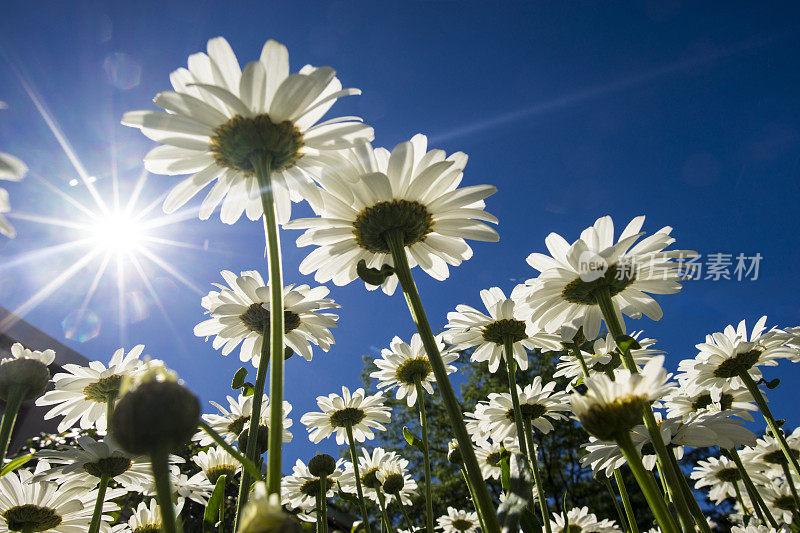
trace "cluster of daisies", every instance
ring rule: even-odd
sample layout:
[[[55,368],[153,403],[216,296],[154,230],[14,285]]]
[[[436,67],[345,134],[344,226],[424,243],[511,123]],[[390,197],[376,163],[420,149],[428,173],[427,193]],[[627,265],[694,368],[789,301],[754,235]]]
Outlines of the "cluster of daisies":
[[[239,485],[236,532],[251,533],[296,526],[294,515],[327,533],[327,501],[338,497],[359,506],[362,530],[371,533],[373,515],[386,530],[500,533],[500,528],[529,530],[535,517],[547,533],[638,531],[631,509],[614,520],[598,517],[585,506],[558,513],[545,493],[535,436],[577,420],[588,434],[582,461],[598,477],[614,477],[622,504],[635,489],[643,493],[660,531],[711,530],[679,465],[686,448],[718,446],[720,455],[700,463],[690,478],[716,502],[734,499],[736,526],[748,532],[799,526],[800,434],[784,430],[767,405],[760,367],[800,361],[800,328],[767,328],[765,316],[749,332],[744,322],[708,336],[694,359],[681,360],[677,376],[666,373],[663,352],[641,332],[627,334],[625,319],[662,319],[662,309],[651,295],[677,293],[687,272],[682,263],[696,252],[674,249],[670,226],[646,236],[643,216],[632,219],[616,237],[612,218],[603,216],[572,241],[551,233],[545,242],[549,254],[533,253],[526,259],[537,275],[506,294],[498,286],[479,292],[485,311],[463,304],[448,314],[442,333],[434,336],[411,273],[416,266],[438,281],[474,254],[466,240],[497,241],[496,218],[485,210],[485,199],[497,191],[490,185],[462,185],[467,155],[430,148],[423,134],[388,149],[373,147],[374,131],[357,116],[323,119],[338,98],[361,92],[343,87],[332,68],[307,66],[290,75],[287,49],[268,40],[258,59],[242,67],[225,38],[216,38],[169,77],[173,87],[153,99],[160,110],[126,112],[122,121],[160,144],[145,156],[145,168],[158,174],[188,175],[166,195],[164,212],[174,212],[208,187],[198,213],[205,220],[219,207],[222,222],[265,219],[272,284],[257,271],[221,272],[222,281],[200,301],[208,317],[193,329],[224,355],[234,352],[258,369],[255,385],[244,382],[245,368],[233,378],[238,394],[203,415],[197,400],[160,361],[142,357],[144,346],[115,352],[108,364],[69,365],[50,378],[53,351],[37,352],[15,345],[0,367],[0,398],[7,404],[0,433],[0,460],[4,460],[14,418],[24,400],[49,408],[44,418],[60,418],[58,430],[94,429],[100,440],[82,436],[75,447],[38,452],[33,468],[11,460],[0,478],[0,531],[115,532],[176,531],[187,498],[203,505],[215,528],[226,522],[218,497],[227,484]],[[282,285],[275,233],[278,227],[302,230],[296,245],[315,247],[300,264],[300,273],[341,287],[361,278],[367,289],[393,294],[400,285],[418,330],[407,342],[396,336],[375,360],[378,393],[347,389],[317,398],[318,409],[299,418],[313,444],[334,436],[350,461],[319,454],[307,462],[297,459],[289,476],[274,471],[270,457],[280,457],[280,444],[292,441],[292,406],[282,398],[282,380],[264,393],[267,362],[299,355],[311,363],[314,349],[331,350],[338,307],[326,286]],[[441,394],[453,432],[447,459],[461,468],[472,499],[436,518],[432,513],[430,457],[424,400],[425,395]],[[469,353],[472,362],[507,376],[508,389],[491,393],[467,413],[461,408],[448,378],[460,353]],[[409,458],[368,444],[391,424],[388,391],[420,414],[420,427],[403,429],[410,452],[422,458],[423,472],[409,472]],[[558,358],[556,378],[566,378],[564,388],[539,376],[523,388],[517,384],[517,370],[528,370],[530,354]],[[193,440],[199,450],[191,459],[201,471],[190,477],[180,473],[178,451]],[[146,497],[120,520],[117,501],[130,491]],[[24,174],[24,164],[2,155],[0,178]],[[743,425],[760,411],[769,429],[760,439]],[[291,203],[306,200],[317,216],[291,220]],[[502,480],[503,493],[498,504],[490,500],[485,480]],[[621,471],[631,470],[637,486],[625,487]],[[425,509],[410,505],[414,496],[424,493]],[[8,209],[4,191],[0,189],[0,213]],[[0,232],[12,232],[0,215]],[[269,368],[282,379],[282,366]]]

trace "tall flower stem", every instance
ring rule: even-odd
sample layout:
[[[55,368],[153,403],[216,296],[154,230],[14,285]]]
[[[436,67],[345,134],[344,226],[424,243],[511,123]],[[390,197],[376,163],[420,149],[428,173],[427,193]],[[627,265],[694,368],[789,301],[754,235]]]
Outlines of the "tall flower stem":
[[[685,476],[682,471],[676,457],[673,448],[669,452],[672,467],[674,471],[679,473],[680,488],[690,508],[690,511],[698,527],[702,533],[711,533],[711,529],[703,512],[693,494]]]
[[[800,466],[797,460],[788,445],[782,431],[778,426],[773,415],[757,385],[750,375],[747,369],[744,369],[739,372],[739,377],[744,383],[759,408],[769,427],[789,463],[794,471],[794,474],[800,478]]]
[[[266,341],[269,325],[264,328],[259,362],[254,389],[248,433],[248,437],[258,436],[263,396],[269,362],[269,345]],[[235,529],[238,529],[241,512],[245,505],[249,496],[252,480],[247,468],[243,468],[240,480],[235,519]],[[254,464],[258,464],[258,438],[248,438],[245,453],[246,459]],[[254,479],[261,479],[261,471],[257,468],[259,476]],[[201,427],[205,423],[201,421]],[[203,428],[207,432],[209,431]]]
[[[358,499],[360,504],[362,515],[362,519],[366,532],[367,533],[371,533],[371,529],[367,513],[365,500],[364,498],[358,464],[358,458],[357,451],[351,425],[347,425],[345,429],[347,434],[351,455],[351,459],[353,466]]]
[[[467,487],[481,527],[481,531],[485,531],[485,521],[479,507],[476,505],[475,501],[474,491],[471,484],[465,469],[462,464],[462,466],[460,466],[460,470],[465,481]],[[413,527],[409,529],[409,533],[414,531]]]
[[[526,433],[516,384],[516,363],[513,356],[513,339],[509,337],[504,337],[504,347],[506,367],[507,371],[508,385],[512,401],[513,415],[518,437],[518,444],[522,454],[529,456],[527,443],[528,437]]]
[[[670,453],[667,449],[662,437],[659,426],[655,418],[652,407],[648,406],[644,409],[643,417],[645,426],[651,438],[659,463],[666,477],[665,481],[668,486],[677,489],[681,486],[678,477],[680,473],[674,471],[670,457]],[[607,286],[597,290],[594,294],[606,324],[615,341],[625,335],[617,315],[616,309]],[[676,490],[671,490],[671,494],[679,519],[684,530],[692,530],[692,516],[682,491]],[[620,350],[624,367],[633,374],[638,374],[638,368],[628,348]]]
[[[627,533],[631,531],[629,527],[625,527],[626,522],[626,518],[621,509],[618,501],[617,500],[617,495],[612,486],[608,478],[603,475],[601,483],[606,487],[608,492],[612,499],[613,503],[619,522],[623,527],[624,531]]]
[[[781,464],[784,474],[785,479],[786,479],[793,497],[795,501],[795,504],[799,510],[800,508],[800,498],[793,480],[793,477],[789,469],[788,465],[784,460]]]
[[[21,387],[14,387],[9,392],[2,418],[0,425],[0,468],[2,468],[8,448],[12,432],[18,412],[21,406],[23,397],[23,391]]]
[[[727,456],[734,461],[756,512],[762,522],[766,519],[774,529],[778,529],[778,525],[769,508],[766,504],[757,488],[753,482],[740,457],[735,447],[730,449],[724,450]]]
[[[327,510],[327,476],[324,475],[319,477],[319,491],[317,499],[318,507],[317,518],[318,532],[323,533],[328,533]]]
[[[411,533],[415,531],[415,529],[406,509],[405,505],[402,503],[401,499],[398,494],[398,496],[396,496],[396,500],[406,523],[406,527],[408,528],[408,532]]]
[[[500,529],[496,511],[481,473],[463,417],[462,411],[449,378],[423,306],[409,266],[402,235],[395,232],[388,232],[385,237],[386,243],[391,252],[395,269],[412,317],[416,325],[431,364],[437,385],[441,393],[454,436],[457,440],[468,476],[475,492],[475,504],[480,507],[486,521],[486,533],[499,533]]]
[[[634,445],[628,432],[622,432],[617,437],[617,441],[626,459],[661,529],[665,533],[678,533],[679,531],[660,493],[650,472],[645,469],[640,456]]]
[[[157,502],[159,506],[162,518],[162,528],[165,533],[178,533],[178,529],[176,523],[176,517],[172,499],[172,491],[168,463],[168,453],[164,451],[152,454],[151,458],[152,473],[155,481]]]
[[[388,533],[394,533],[394,529],[392,526],[386,511],[386,507],[385,498],[383,493],[379,488],[376,492],[378,497],[379,505],[384,524]]]
[[[257,480],[262,480],[262,475],[260,471],[253,462],[243,455],[235,448],[224,440],[225,439],[203,420],[201,419],[199,423],[200,428],[208,434],[216,444],[220,446],[243,466],[243,469],[248,471],[251,476]]]
[[[744,502],[739,486],[737,481],[733,481],[733,485],[736,498],[745,516],[750,516],[751,514]],[[763,520],[763,516],[760,511],[758,505],[753,500],[754,507],[757,512],[759,516],[759,520]]]
[[[423,453],[425,485],[426,519],[426,529],[428,533],[433,533],[434,529],[431,481],[431,473],[429,445],[424,391],[419,377],[415,377],[415,384],[419,408],[421,428],[423,444]]]
[[[109,478],[107,474],[102,474],[100,478],[95,505],[89,528],[87,533],[98,533],[100,528],[103,508],[105,501],[105,496],[109,481]]]
[[[540,507],[544,528],[546,533],[551,533],[550,520],[546,497],[541,477],[538,466],[538,461],[536,447],[533,441],[533,434],[530,419],[524,416],[523,421],[524,426],[523,430],[527,446],[529,462],[532,470]]]
[[[267,494],[280,494],[282,437],[284,370],[284,314],[281,254],[275,200],[271,180],[271,158],[265,156],[254,165],[261,194],[261,202],[263,207],[269,271],[270,301],[270,378],[270,419],[268,439]],[[256,388],[255,394],[258,395],[262,392]],[[263,342],[267,340],[265,335]]]
[[[615,469],[614,472],[615,481],[618,488],[625,512],[629,528],[632,533],[638,533],[638,526],[636,520],[624,480],[620,469]]]

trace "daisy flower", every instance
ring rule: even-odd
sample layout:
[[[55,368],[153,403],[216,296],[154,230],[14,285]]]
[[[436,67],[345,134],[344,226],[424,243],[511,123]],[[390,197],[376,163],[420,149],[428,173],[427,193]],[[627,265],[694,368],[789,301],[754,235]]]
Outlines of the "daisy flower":
[[[107,424],[107,411],[110,402],[114,402],[118,396],[123,378],[131,377],[141,369],[143,364],[139,358],[145,346],[140,344],[134,347],[126,355],[123,348],[118,349],[113,355],[107,367],[98,361],[91,361],[88,367],[72,364],[66,364],[62,367],[66,372],[53,375],[54,390],[49,391],[35,401],[37,406],[55,405],[43,417],[47,420],[59,416],[64,416],[58,426],[58,431],[63,432],[78,423],[82,429],[96,428],[98,432],[105,433]]]
[[[603,471],[607,477],[611,477],[614,470],[626,464],[626,459],[617,443],[612,440],[601,440],[591,436],[588,444],[581,445],[588,451],[581,459],[581,464],[585,467],[590,466],[595,476]],[[652,471],[656,467],[657,458],[650,434],[642,423],[633,427],[629,433],[632,442],[639,453],[645,468]],[[677,431],[680,424],[680,419],[668,419],[662,422],[656,412],[656,418],[659,422],[659,429],[662,439],[666,444],[670,444],[674,435]],[[684,450],[683,446],[674,446],[675,455],[679,460],[683,457]]]
[[[480,296],[488,312],[488,316],[470,306],[461,304],[456,307],[456,311],[447,313],[446,338],[453,345],[453,350],[458,351],[476,347],[470,359],[475,362],[488,361],[490,372],[495,373],[505,356],[504,341],[508,339],[512,342],[514,359],[521,370],[528,370],[528,350],[556,351],[562,349],[559,337],[539,331],[527,318],[531,314],[526,312],[514,296],[508,299],[500,288],[493,287],[480,292]]]
[[[307,428],[311,442],[317,443],[335,433],[337,444],[341,445],[347,443],[347,428],[351,428],[354,440],[361,443],[374,438],[373,429],[386,430],[384,425],[390,421],[391,409],[384,405],[385,399],[381,393],[367,396],[363,388],[356,389],[352,394],[348,388],[343,386],[341,396],[334,393],[324,396],[317,396],[317,405],[323,412],[310,412],[303,415],[300,420]]]
[[[461,510],[457,510],[452,507],[447,507],[447,514],[437,518],[437,528],[445,533],[476,533],[480,527],[478,517],[476,512],[469,512]]]
[[[705,390],[692,390],[685,374],[680,374],[678,378],[680,386],[672,390],[666,398],[667,417],[680,417],[687,418],[699,412],[712,411],[735,411],[737,415],[749,421],[754,420],[748,411],[757,411],[757,406],[752,402],[752,397],[747,390],[742,388],[734,389],[728,385],[722,384],[723,390],[718,401],[713,400],[710,392]]]
[[[671,443],[689,446],[697,448],[704,447],[718,446],[725,449],[732,449],[744,445],[752,445],[756,443],[756,435],[743,426],[744,421],[733,417],[738,416],[740,412],[727,410],[728,411],[704,411],[693,415],[686,419],[678,416],[680,423],[671,439]]]
[[[379,502],[377,490],[382,487],[382,483],[378,476],[378,472],[385,467],[396,466],[392,463],[402,464],[401,469],[408,465],[408,461],[404,460],[395,452],[388,451],[378,446],[371,453],[364,449],[361,450],[362,456],[358,458],[358,470],[364,496],[369,498],[375,502]],[[343,491],[355,494],[357,490],[354,470],[352,462],[346,461],[344,465],[344,471],[339,480]]]
[[[783,453],[779,443],[772,435],[767,434],[757,440],[753,446],[744,449],[740,452],[742,459],[746,464],[758,465],[763,467],[767,474],[771,476],[781,476],[785,475],[782,465],[787,465],[786,457]],[[800,428],[796,428],[793,432],[786,436],[786,442],[795,458],[800,457]]]
[[[780,358],[791,358],[797,354],[798,350],[786,345],[790,337],[783,331],[773,328],[767,332],[765,326],[767,317],[763,316],[756,322],[748,338],[745,320],[741,321],[735,329],[732,325],[727,325],[723,332],[717,332],[706,336],[706,342],[695,345],[699,352],[695,359],[682,361],[679,367],[685,374],[691,390],[695,392],[709,391],[714,401],[720,401],[723,390],[727,387],[737,389],[746,387],[740,377],[740,372],[747,372],[757,383],[761,378],[760,366],[776,366]]]
[[[48,366],[54,362],[55,358],[55,350],[49,349],[42,351],[30,350],[19,343],[15,343],[10,347],[11,358],[4,358],[0,361],[0,365],[15,359],[29,359],[37,361],[46,366]]]
[[[252,412],[253,396],[240,395],[236,398],[227,395],[228,409],[213,401],[208,402],[218,410],[218,414],[203,414],[201,418],[230,444],[236,442],[240,434],[249,424]],[[293,436],[287,429],[293,425],[293,420],[287,416],[293,408],[289,402],[283,401],[283,417],[282,425],[283,431],[282,442],[291,442]],[[259,425],[269,427],[270,422],[269,397],[265,394],[262,398],[262,408]],[[201,430],[193,438],[202,446],[214,445],[214,441],[206,432]]]
[[[36,482],[31,478],[50,467],[42,460],[34,472],[23,470],[9,473],[0,478],[0,533],[7,533],[23,531],[32,531],[54,533],[76,533],[88,530],[97,497],[97,490],[88,490],[86,484],[76,479],[60,484],[49,482]],[[110,500],[121,495],[118,491],[108,490],[102,508],[102,513],[109,513],[118,510],[118,506]],[[102,514],[101,531],[108,531],[108,523],[114,519],[107,514]]]
[[[785,480],[772,480],[762,487],[757,487],[766,504],[777,521],[787,526],[793,524],[793,520],[798,511],[798,507],[790,485]],[[753,502],[748,498],[745,502],[746,505],[751,506]]]
[[[544,434],[548,433],[554,429],[552,422],[568,419],[564,412],[570,412],[569,395],[560,391],[555,391],[555,382],[543,383],[540,376],[536,376],[531,384],[523,387],[516,385],[523,419],[529,420],[533,428]],[[488,404],[482,413],[482,422],[485,430],[495,442],[517,441],[517,431],[514,418],[512,398],[510,393],[491,393],[488,397]]]
[[[600,329],[602,315],[598,302],[599,291],[608,291],[623,329],[622,314],[638,319],[643,314],[654,320],[659,320],[663,314],[657,302],[649,294],[670,294],[680,291],[682,275],[680,264],[673,259],[693,257],[697,252],[681,250],[666,250],[675,240],[670,235],[672,227],[664,227],[654,234],[639,241],[644,234],[640,231],[645,219],[643,215],[635,218],[624,229],[615,244],[614,239],[614,225],[611,217],[606,216],[597,220],[592,227],[585,229],[578,240],[571,244],[558,234],[552,233],[544,240],[551,256],[533,252],[527,259],[528,264],[540,273],[536,279],[525,282],[531,287],[528,303],[532,310],[531,320],[538,323],[547,331],[556,332],[564,322],[571,322],[582,327],[585,337],[589,340],[596,338]]]
[[[585,506],[581,508],[572,508],[566,514],[566,520],[563,515],[555,514],[550,522],[552,531],[558,533],[621,533],[622,531],[613,520],[606,519],[600,520]]]
[[[162,531],[162,521],[161,512],[155,498],[149,500],[149,503],[144,501],[140,502],[126,523],[115,525],[113,528],[113,533],[134,533],[150,531]],[[176,517],[180,515],[183,505],[182,499],[175,506],[175,511]]]
[[[376,474],[382,489],[385,493],[395,497],[395,499],[400,501],[402,505],[411,505],[411,498],[415,494],[417,487],[416,480],[406,471],[409,463],[405,458],[398,456],[391,460],[384,461]]]
[[[298,246],[318,245],[300,264],[300,273],[307,275],[315,271],[315,279],[321,283],[333,280],[336,285],[345,285],[356,280],[358,262],[364,259],[367,267],[380,268],[384,265],[394,265],[389,242],[405,248],[410,269],[418,265],[436,280],[445,280],[449,275],[448,265],[456,266],[473,255],[465,240],[498,241],[497,233],[481,221],[497,222],[496,218],[484,211],[484,199],[497,191],[494,186],[480,185],[458,188],[467,159],[465,154],[458,152],[447,157],[442,150],[427,150],[427,138],[423,135],[417,135],[409,141],[397,145],[391,152],[365,144],[344,153],[345,160],[337,168],[329,171],[322,183],[321,202],[316,211],[319,217],[292,221],[284,227],[307,230],[297,241]],[[398,282],[397,276],[390,276],[381,284],[385,294],[393,294]],[[378,288],[367,284],[368,289]]]
[[[170,483],[173,493],[173,501],[182,502],[187,498],[201,505],[205,506],[214,488],[204,472],[197,472],[191,476],[178,472],[174,471],[170,473]],[[155,482],[151,475],[147,482],[137,487],[137,491],[148,497],[155,497],[157,493]]]
[[[357,141],[371,141],[374,137],[372,129],[356,117],[341,117],[318,123],[339,97],[361,93],[356,89],[344,89],[330,67],[317,68],[307,65],[296,74],[289,75],[288,50],[272,39],[264,45],[260,59],[241,68],[228,42],[221,36],[208,41],[208,54],[198,53],[189,57],[188,68],[175,70],[170,77],[174,91],[160,92],[153,101],[165,111],[132,111],[123,115],[122,124],[140,129],[145,136],[162,144],[149,152],[145,158],[145,166],[150,172],[169,175],[193,174],[173,188],[165,200],[163,208],[166,213],[174,212],[212,182],[217,180],[200,206],[199,217],[206,220],[222,201],[220,217],[224,223],[233,224],[245,213],[249,219],[256,220],[263,215],[259,184],[255,174],[257,161],[268,160],[271,168],[270,180],[276,202],[278,223],[289,220],[292,202],[316,198],[314,180],[318,176],[317,169],[325,153],[352,146]]]
[[[608,333],[607,337],[601,337],[592,342],[592,352],[581,350],[584,361],[591,371],[604,373],[618,369],[622,366],[621,356],[612,335]],[[554,377],[567,377],[572,384],[578,378],[583,377],[583,372],[579,360],[572,353],[566,353],[560,357]],[[654,339],[646,338],[639,340],[642,332],[634,332],[631,336],[638,341],[642,349],[631,349],[630,353],[638,367],[643,366],[653,355],[664,353],[664,351],[648,348],[658,342]]]
[[[316,502],[320,489],[320,478],[311,474],[306,464],[298,458],[290,475],[283,477],[281,482],[283,499],[283,504],[307,514],[314,515]],[[341,460],[336,463],[335,471],[326,478],[326,497],[333,497],[336,493],[336,481],[343,474],[340,468]]]
[[[373,360],[379,370],[371,373],[370,377],[378,379],[378,388],[390,390],[397,387],[396,398],[399,400],[405,398],[409,407],[416,405],[417,395],[416,383],[418,382],[427,393],[432,395],[435,379],[431,365],[419,334],[414,334],[411,339],[411,345],[407,344],[395,335],[390,345],[390,349],[383,349],[381,353],[382,358]],[[438,335],[436,341],[448,374],[455,372],[456,367],[449,364],[458,359],[458,354],[453,352],[444,353],[444,344]]]
[[[720,505],[726,498],[736,498],[736,490],[734,484],[741,483],[741,475],[735,463],[731,460],[724,456],[719,458],[710,457],[706,460],[700,460],[690,475],[691,479],[695,480],[695,488],[700,489],[704,487],[709,487],[709,499]],[[769,484],[769,479],[765,476],[748,467],[747,463],[743,463],[751,479],[756,486]]]
[[[15,181],[20,181],[28,171],[27,165],[17,158],[9,154],[0,152],[0,180]],[[10,209],[9,194],[4,188],[0,188],[0,233],[8,237],[12,238],[16,236],[16,231],[7,219],[3,215],[3,213],[8,213]]]
[[[484,480],[492,479],[499,480],[501,473],[500,461],[504,457],[508,455],[508,453],[501,444],[485,440],[477,444],[475,448],[475,452]]]
[[[212,346],[216,349],[222,349],[222,355],[229,355],[241,342],[240,361],[249,361],[258,368],[265,329],[269,332],[270,316],[270,291],[258,271],[243,271],[238,277],[230,271],[222,271],[221,275],[228,285],[214,284],[220,291],[212,291],[202,299],[202,305],[211,317],[194,327],[194,335],[201,337],[215,336]],[[309,362],[312,358],[311,342],[327,352],[334,340],[329,328],[337,327],[338,315],[319,311],[341,307],[325,297],[330,292],[325,286],[311,288],[307,285],[288,285],[283,288],[284,316],[284,342],[289,349],[300,354]]]
[[[241,470],[241,463],[221,447],[212,447],[205,451],[200,451],[191,459],[195,464],[200,467],[210,483],[215,486],[218,479],[224,474],[227,480],[231,480],[236,473]]]
[[[638,424],[641,419],[643,409],[653,401],[661,397],[669,391],[668,376],[663,366],[664,356],[656,356],[649,360],[639,374],[633,374],[626,370],[616,370],[613,381],[607,374],[598,374],[584,380],[588,389],[585,395],[572,394],[570,398],[573,412],[578,418],[586,431],[598,438],[605,440],[615,439],[618,434],[628,431]]]

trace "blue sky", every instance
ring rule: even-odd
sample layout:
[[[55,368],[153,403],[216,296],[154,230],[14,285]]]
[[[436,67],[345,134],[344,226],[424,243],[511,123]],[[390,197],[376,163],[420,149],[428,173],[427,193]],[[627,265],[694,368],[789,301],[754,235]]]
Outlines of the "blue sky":
[[[487,210],[499,217],[500,243],[473,245],[475,255],[442,283],[416,276],[432,325],[438,329],[458,302],[479,305],[478,290],[496,285],[507,291],[534,273],[523,260],[531,251],[544,251],[544,237],[553,230],[572,240],[598,217],[610,213],[620,228],[636,215],[647,214],[645,231],[673,225],[680,249],[763,256],[758,281],[691,281],[680,294],[658,298],[666,315],[659,323],[629,321],[629,328],[643,329],[669,352],[668,365],[693,355],[704,335],[744,318],[750,323],[767,313],[771,325],[799,324],[797,239],[800,162],[800,73],[800,11],[796,4],[697,3],[679,2],[609,3],[365,3],[285,3],[141,2],[134,4],[83,2],[6,3],[0,29],[2,95],[9,108],[0,112],[0,148],[25,160],[32,171],[23,183],[8,184],[19,238],[0,240],[0,306],[23,310],[28,321],[91,358],[107,361],[114,348],[144,343],[148,354],[166,360],[204,400],[224,400],[230,377],[240,364],[235,355],[224,358],[191,332],[203,318],[200,299],[223,270],[264,269],[262,226],[243,220],[231,227],[186,216],[170,218],[153,235],[189,246],[151,245],[150,251],[175,269],[169,273],[146,257],[139,258],[148,285],[126,261],[121,319],[114,259],[86,305],[96,322],[65,329],[64,319],[83,305],[101,261],[95,257],[52,293],[34,295],[82,260],[92,247],[65,244],[85,236],[80,230],[31,221],[36,216],[71,222],[82,218],[81,210],[57,191],[96,211],[95,203],[82,185],[72,186],[78,160],[109,204],[116,175],[123,204],[131,197],[142,170],[141,157],[155,144],[118,122],[125,110],[154,108],[151,97],[169,87],[168,75],[214,36],[226,36],[242,63],[257,58],[264,41],[271,37],[287,45],[293,70],[307,63],[334,66],[345,86],[362,88],[364,95],[338,101],[332,112],[359,115],[376,128],[376,145],[391,147],[419,132],[429,134],[433,146],[470,154],[464,184],[494,183],[500,192],[487,200]],[[334,443],[309,444],[298,418],[315,407],[314,396],[360,385],[361,355],[375,355],[397,334],[407,341],[414,330],[401,295],[389,297],[354,284],[332,288],[332,297],[343,306],[334,348],[328,354],[317,351],[312,364],[295,357],[287,363],[287,399],[293,404],[294,440],[285,450],[285,466],[319,451],[333,451]],[[784,362],[766,375],[784,381],[771,396],[776,416],[800,424],[792,393],[800,384],[800,370]],[[293,244],[300,232],[282,232],[286,282],[314,284],[296,269],[311,248],[299,249]],[[137,208],[153,203],[178,181],[176,177],[145,175]],[[71,162],[32,100],[33,94],[76,154]],[[311,214],[306,205],[295,206],[296,214]],[[162,216],[158,205],[147,217]]]

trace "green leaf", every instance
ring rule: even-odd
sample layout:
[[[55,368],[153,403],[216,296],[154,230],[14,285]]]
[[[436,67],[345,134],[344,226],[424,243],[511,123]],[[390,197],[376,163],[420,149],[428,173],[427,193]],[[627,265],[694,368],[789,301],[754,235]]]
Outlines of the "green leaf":
[[[575,387],[579,387],[579,386],[584,384],[584,377],[579,377],[575,382],[573,386]]]
[[[362,259],[357,264],[357,273],[359,277],[368,284],[373,285],[380,285],[389,277],[394,274],[394,270],[392,266],[388,265],[383,265],[380,269],[370,268],[366,267],[366,261]]]
[[[417,437],[409,430],[407,426],[403,426],[403,435],[408,444],[413,446],[420,450],[420,451],[424,451],[424,445],[421,439]]]
[[[254,393],[254,385],[251,383],[247,382],[243,384],[242,389],[242,395],[245,396],[252,396]]]
[[[28,455],[21,456],[5,464],[0,472],[0,477],[10,473],[18,469],[28,462],[33,456],[33,454],[26,454]]]
[[[224,496],[226,476],[222,474],[217,480],[215,486],[206,506],[203,519],[203,528],[204,532],[213,532],[219,517],[219,510],[220,504]]]
[[[234,375],[231,386],[233,390],[241,389],[244,385],[245,381],[244,381],[247,375],[247,367],[241,367]]]
[[[501,472],[501,484],[504,492],[508,492],[510,489],[510,457],[504,457],[500,460]]]
[[[626,351],[634,349],[641,349],[641,345],[639,344],[637,340],[630,336],[626,335],[622,335],[614,339],[621,353],[623,353]]]
[[[338,497],[355,505],[361,505],[358,499],[355,495],[347,493],[342,490],[341,484],[337,480],[338,492]]]

